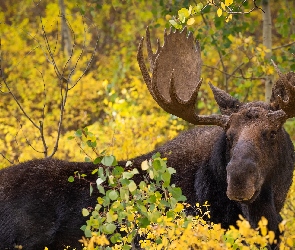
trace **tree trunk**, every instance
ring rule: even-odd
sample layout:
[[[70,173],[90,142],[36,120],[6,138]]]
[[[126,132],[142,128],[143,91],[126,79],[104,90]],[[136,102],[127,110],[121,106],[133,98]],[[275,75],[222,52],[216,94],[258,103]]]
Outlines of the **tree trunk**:
[[[66,56],[69,56],[71,53],[71,37],[69,27],[68,27],[65,15],[65,7],[64,2],[63,0],[59,0],[59,5],[61,17],[61,44],[62,52],[63,50],[66,54]]]
[[[266,53],[265,57],[266,61],[270,63],[270,61],[272,54],[272,26],[271,17],[270,4],[270,0],[263,0],[262,2],[263,16],[263,44],[266,48],[270,50],[270,52]],[[265,86],[265,100],[268,104],[270,101],[272,88],[273,82],[273,75],[266,75]]]

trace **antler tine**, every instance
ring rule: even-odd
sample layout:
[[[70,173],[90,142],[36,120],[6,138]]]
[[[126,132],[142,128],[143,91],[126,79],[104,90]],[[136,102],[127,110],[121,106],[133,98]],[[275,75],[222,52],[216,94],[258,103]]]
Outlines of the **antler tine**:
[[[295,117],[295,73],[293,72],[289,72],[286,74],[281,73],[276,64],[272,61],[276,70],[278,73],[280,78],[277,80],[272,89],[271,104],[272,107],[276,110],[282,109],[286,114],[288,118]]]
[[[151,44],[150,37],[149,27],[147,27],[146,30],[146,43],[148,55],[148,58],[152,69],[153,64],[155,60],[156,55],[153,52]]]
[[[148,71],[144,61],[143,50],[143,45],[144,37],[142,37],[138,47],[137,58],[138,63],[144,80],[151,94],[153,95],[153,88],[151,86],[151,78]]]
[[[164,37],[164,45],[160,46],[158,42],[158,48],[155,54],[152,51],[149,29],[146,30],[147,38],[147,49],[149,60],[151,64],[152,74],[152,78],[148,73],[143,59],[142,46],[143,40],[140,42],[137,59],[146,84],[151,94],[156,101],[164,110],[185,120],[193,124],[200,125],[216,125],[224,127],[228,120],[228,116],[224,115],[212,115],[206,116],[202,115],[198,116],[195,110],[195,106],[198,94],[202,81],[200,75],[202,62],[200,54],[200,45],[195,42],[192,34],[187,35],[186,27],[184,30],[167,33],[165,30]]]

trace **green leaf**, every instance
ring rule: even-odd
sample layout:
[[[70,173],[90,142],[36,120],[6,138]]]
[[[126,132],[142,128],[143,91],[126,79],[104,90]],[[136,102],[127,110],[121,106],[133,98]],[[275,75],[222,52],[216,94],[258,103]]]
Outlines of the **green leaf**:
[[[129,199],[129,190],[125,188],[120,188],[120,198],[123,200],[128,201]]]
[[[90,238],[92,237],[92,231],[90,229],[86,228],[84,231],[85,237]]]
[[[166,187],[170,184],[171,174],[168,172],[166,172],[162,174],[162,179],[164,182],[164,187]]]
[[[120,233],[116,233],[113,235],[112,236],[110,239],[113,244],[114,244],[121,240],[122,238],[121,234]]]
[[[112,223],[108,223],[107,225],[106,223],[104,230],[105,228],[105,232],[106,234],[110,234],[114,233],[115,229],[116,231],[116,225]]]
[[[99,177],[103,179],[104,176],[105,178],[104,171],[103,167],[99,167],[98,174]]]
[[[115,190],[113,190],[109,192],[108,197],[112,200],[116,200],[118,197],[118,192]]]
[[[88,209],[84,208],[82,210],[82,215],[85,217],[89,215],[89,213]]]
[[[120,166],[116,166],[113,170],[113,172],[112,172],[114,176],[119,176],[124,172],[124,168]]]
[[[102,156],[95,158],[96,159],[92,162],[95,164],[97,164],[101,163],[101,161],[103,157]]]
[[[107,211],[106,218],[107,222],[109,222],[109,223],[117,220],[118,216],[119,215],[115,214],[111,211],[109,211],[108,213]]]
[[[147,186],[145,182],[143,181],[141,181],[139,185],[139,188],[142,190],[144,190]]]
[[[74,182],[74,178],[75,179],[73,176],[69,176],[68,181],[69,182]]]
[[[85,143],[87,143],[88,147],[95,148],[97,145],[96,141],[93,141],[89,140]]]
[[[174,209],[177,203],[177,200],[175,198],[171,197],[170,200],[171,208]]]
[[[102,187],[101,185],[97,187],[99,191],[101,194],[105,194],[105,190],[103,186]]]
[[[168,171],[171,175],[177,172],[176,171],[174,168],[170,167],[167,168]]]
[[[115,159],[114,156],[104,156],[101,161],[102,164],[106,166],[110,166],[108,167],[112,166]]]
[[[148,218],[146,217],[142,217],[144,218],[140,218],[139,221],[139,227],[142,228],[146,228],[149,224],[150,226],[150,222]]]
[[[136,190],[137,188],[137,186],[133,180],[132,179],[128,185],[128,188],[130,192],[132,192]]]
[[[79,129],[75,132],[75,136],[77,137],[81,137],[82,135],[82,131],[83,130]]]
[[[84,160],[86,162],[92,162],[92,160],[88,157],[86,156]]]
[[[152,154],[152,159],[160,158],[161,156],[162,155],[158,152],[156,152],[153,156]]]
[[[96,204],[95,209],[97,211],[98,211],[103,207],[99,204]]]
[[[166,215],[168,218],[173,218],[174,219],[175,218],[175,214],[173,210],[172,212],[171,210],[167,212]]]
[[[68,140],[71,140],[75,138],[74,136],[70,136],[69,135]]]
[[[173,189],[172,187],[171,193],[173,197],[173,198],[177,199],[181,197],[182,193],[182,190],[178,187],[174,187]]]
[[[109,185],[114,185],[114,177],[115,176],[111,175],[109,177]]]
[[[160,218],[162,214],[158,211],[153,211],[155,212],[151,213],[150,219],[152,223],[153,222],[156,223],[158,219],[159,218]]]
[[[175,20],[169,20],[169,23],[176,29],[181,29],[182,27],[182,25],[177,23]]]
[[[129,179],[133,177],[134,176],[133,172],[123,172],[122,178],[125,179]]]
[[[128,250],[132,249],[132,247],[128,245],[123,245],[122,250]]]
[[[155,170],[159,171],[162,170],[162,165],[160,161],[161,160],[155,159],[157,160],[154,160],[152,164]]]
[[[151,203],[156,203],[157,198],[156,197],[155,195],[150,195],[149,199],[148,197],[148,202]]]
[[[127,186],[130,182],[131,181],[125,178],[121,179],[120,181],[123,186]]]

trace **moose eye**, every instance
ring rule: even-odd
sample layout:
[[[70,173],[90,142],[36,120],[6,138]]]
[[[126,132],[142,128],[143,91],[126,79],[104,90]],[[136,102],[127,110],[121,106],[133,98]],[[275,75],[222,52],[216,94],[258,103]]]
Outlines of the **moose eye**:
[[[276,139],[277,131],[273,130],[264,130],[262,133],[263,138],[266,140],[272,140]]]
[[[270,131],[270,136],[269,134],[270,139],[275,139],[277,134],[277,132],[275,131]]]

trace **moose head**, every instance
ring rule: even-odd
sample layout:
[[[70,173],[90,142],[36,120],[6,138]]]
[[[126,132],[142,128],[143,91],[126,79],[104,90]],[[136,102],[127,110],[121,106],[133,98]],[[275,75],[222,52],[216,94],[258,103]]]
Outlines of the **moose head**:
[[[281,209],[292,178],[280,177],[280,165],[288,165],[291,173],[294,161],[293,147],[287,134],[283,128],[283,125],[287,119],[295,116],[295,73],[282,74],[275,65],[280,77],[273,87],[271,102],[267,103],[259,101],[247,103],[243,103],[222,90],[209,83],[215,99],[220,108],[221,114],[203,115],[198,115],[195,110],[198,93],[202,83],[201,74],[202,63],[199,43],[195,42],[192,34],[187,35],[186,27],[184,30],[167,33],[165,31],[163,47],[158,44],[156,53],[152,52],[149,30],[146,31],[147,54],[151,67],[152,77],[149,73],[144,61],[143,52],[143,39],[140,41],[137,60],[145,82],[151,94],[155,100],[164,110],[185,120],[195,125],[215,125],[222,128],[225,140],[225,155],[226,161],[224,174],[226,183],[226,195],[230,201],[237,202],[244,214],[249,215],[251,207],[246,204],[253,204],[258,200],[266,199],[270,204],[271,208],[270,216],[263,214],[268,218],[271,230],[275,231],[278,223],[278,213]],[[253,227],[257,226],[257,218],[252,220],[250,215],[249,220]],[[277,184],[280,188],[276,189]],[[280,192],[284,193],[278,196]]]

